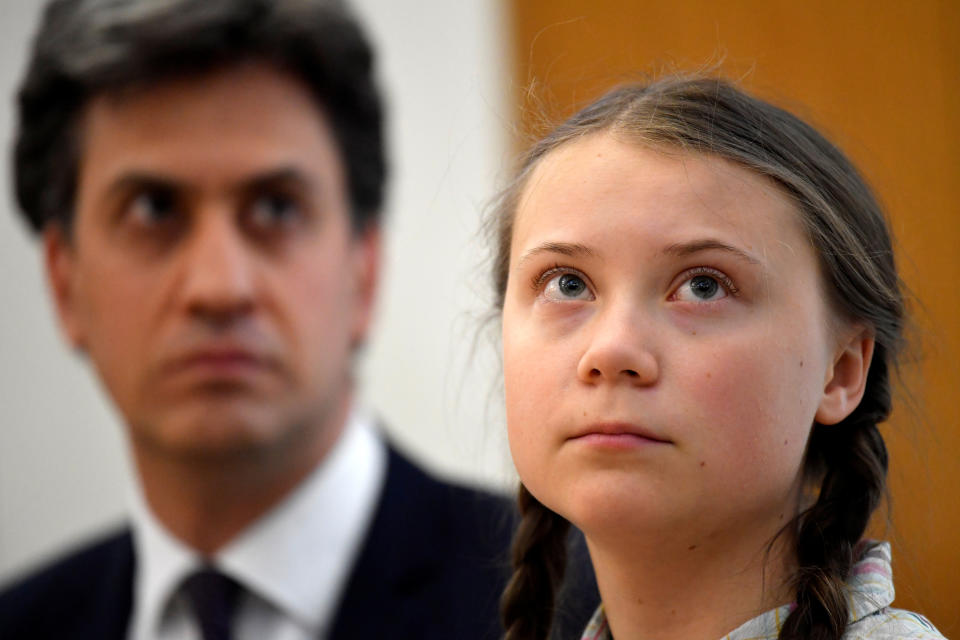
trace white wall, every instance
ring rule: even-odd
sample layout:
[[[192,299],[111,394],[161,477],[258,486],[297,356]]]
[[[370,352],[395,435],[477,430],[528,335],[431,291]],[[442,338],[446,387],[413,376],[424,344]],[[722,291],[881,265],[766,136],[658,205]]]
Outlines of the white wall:
[[[392,177],[387,214],[388,249],[375,334],[362,365],[363,398],[385,419],[391,436],[404,448],[442,474],[503,487],[512,480],[497,389],[498,355],[490,340],[481,340],[475,355],[470,350],[486,308],[488,275],[483,241],[477,235],[480,213],[508,164],[505,153],[509,120],[506,39],[499,3],[492,0],[356,0],[380,55],[380,71],[389,106]],[[130,471],[119,421],[83,363],[64,348],[53,322],[36,247],[15,215],[10,185],[9,152],[13,127],[12,96],[25,63],[24,57],[37,17],[39,0],[4,0],[0,7],[0,174],[0,413],[0,581],[121,518]]]

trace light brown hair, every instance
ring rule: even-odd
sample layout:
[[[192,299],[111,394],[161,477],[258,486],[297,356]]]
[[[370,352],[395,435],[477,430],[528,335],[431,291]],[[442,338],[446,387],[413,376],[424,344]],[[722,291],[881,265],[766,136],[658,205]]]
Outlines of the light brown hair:
[[[542,159],[560,146],[597,132],[610,132],[631,144],[718,156],[771,179],[792,199],[819,260],[826,295],[837,318],[866,325],[877,341],[862,401],[844,421],[827,429],[813,425],[803,467],[807,480],[818,488],[816,501],[787,525],[795,534],[798,570],[793,583],[797,606],[781,629],[780,640],[840,640],[845,630],[849,613],[842,586],[861,550],[858,546],[869,520],[886,491],[887,451],[877,427],[891,412],[891,375],[903,344],[904,298],[885,216],[868,186],[846,156],[811,126],[786,111],[754,97],[722,79],[698,77],[668,77],[651,84],[625,86],[612,91],[574,115],[530,148],[515,178],[502,193],[491,226],[495,250],[493,276],[497,309],[502,310],[509,272],[510,247],[517,207],[529,176]],[[514,574],[502,597],[501,612],[508,640],[548,638],[556,586],[562,578],[564,545],[565,521],[536,500],[521,484],[519,500],[522,521],[513,544]]]

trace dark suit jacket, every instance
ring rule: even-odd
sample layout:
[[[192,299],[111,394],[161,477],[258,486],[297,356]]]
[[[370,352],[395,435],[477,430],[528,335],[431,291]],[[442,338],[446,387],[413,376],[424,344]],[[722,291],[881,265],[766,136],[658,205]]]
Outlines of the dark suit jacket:
[[[498,598],[509,574],[507,555],[516,513],[507,499],[433,479],[391,448],[385,486],[372,524],[343,595],[329,636],[330,640],[400,639],[492,640],[502,636],[498,619]],[[132,588],[136,564],[130,531],[126,529],[76,552],[0,594],[0,640],[44,639],[125,640],[132,607]],[[555,637],[578,637],[599,599],[580,544],[561,624]]]

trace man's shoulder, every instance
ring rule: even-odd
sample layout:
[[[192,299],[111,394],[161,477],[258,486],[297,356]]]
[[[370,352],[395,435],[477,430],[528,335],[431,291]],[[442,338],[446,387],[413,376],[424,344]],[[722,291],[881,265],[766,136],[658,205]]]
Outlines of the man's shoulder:
[[[375,618],[393,632],[391,637],[495,639],[502,636],[498,613],[500,595],[511,574],[510,544],[518,519],[516,502],[505,495],[441,479],[424,470],[390,447],[387,475],[379,505],[354,572],[333,638],[378,637],[383,634],[364,626],[371,623],[369,612],[377,601],[381,616]],[[558,607],[558,637],[572,636],[581,632],[599,600],[581,535],[571,535],[571,555],[566,585]]]
[[[55,637],[69,629],[72,638],[121,637],[130,611],[134,563],[132,540],[129,529],[123,528],[95,539],[0,589],[0,635],[4,638],[38,638]]]
[[[392,447],[389,451],[387,478],[381,500],[380,515],[397,514],[409,526],[433,531],[435,537],[454,543],[475,542],[477,537],[492,542],[502,550],[504,544],[508,544],[517,520],[515,502],[505,495],[438,477],[419,466]]]
[[[497,612],[499,595],[509,575],[508,551],[514,520],[512,502],[504,496],[440,479],[415,464],[390,446],[386,476],[376,510],[344,594],[330,638],[368,637],[493,639],[501,636]]]

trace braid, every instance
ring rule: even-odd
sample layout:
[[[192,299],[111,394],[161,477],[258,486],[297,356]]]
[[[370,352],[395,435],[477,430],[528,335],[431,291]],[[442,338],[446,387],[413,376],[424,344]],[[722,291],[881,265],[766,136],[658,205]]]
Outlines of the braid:
[[[518,494],[518,506],[521,518],[512,546],[512,564],[514,572],[501,597],[501,618],[506,631],[505,640],[546,640],[549,635],[554,609],[555,593],[562,580],[566,564],[566,535],[569,529],[569,522],[543,505],[521,483]]]
[[[836,425],[815,425],[808,444],[807,471],[822,473],[822,483],[817,502],[801,515],[797,539],[797,556],[799,567],[795,582],[797,608],[788,616],[778,640],[840,640],[845,632],[849,614],[844,584],[861,550],[857,546],[873,513],[885,492],[885,480],[888,461],[886,447],[876,425],[888,416],[891,405],[889,381],[884,354],[879,352],[870,369],[870,376],[874,376],[860,405],[847,419]]]

